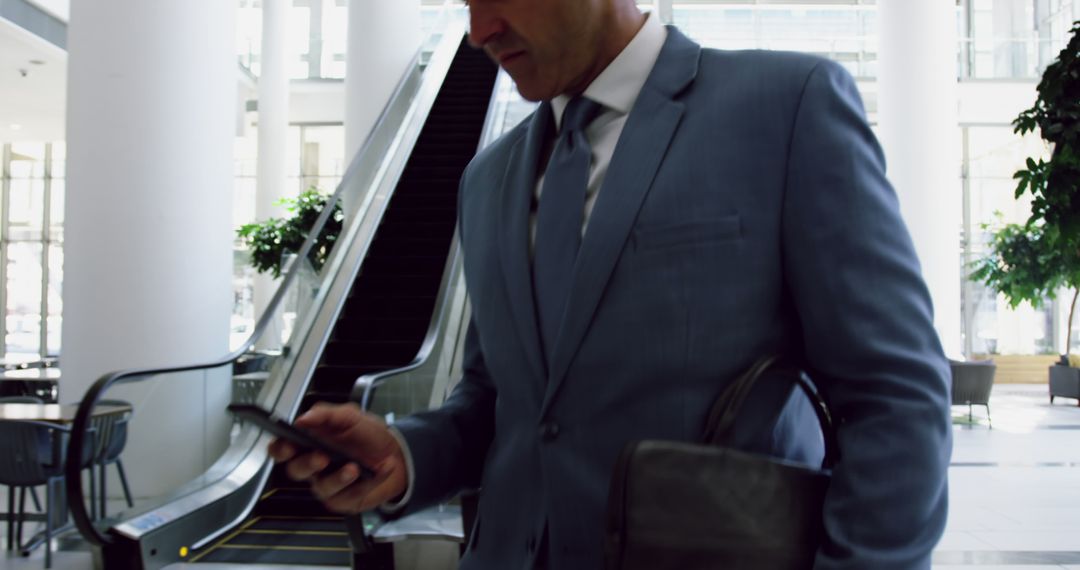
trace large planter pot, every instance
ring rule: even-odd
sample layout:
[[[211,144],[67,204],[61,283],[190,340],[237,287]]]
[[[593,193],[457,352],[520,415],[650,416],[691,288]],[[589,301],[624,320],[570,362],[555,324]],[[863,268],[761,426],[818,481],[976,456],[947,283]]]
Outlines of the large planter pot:
[[[1049,382],[1050,402],[1053,403],[1055,397],[1065,397],[1078,399],[1078,406],[1080,406],[1080,368],[1074,368],[1069,366],[1058,364],[1049,367]]]

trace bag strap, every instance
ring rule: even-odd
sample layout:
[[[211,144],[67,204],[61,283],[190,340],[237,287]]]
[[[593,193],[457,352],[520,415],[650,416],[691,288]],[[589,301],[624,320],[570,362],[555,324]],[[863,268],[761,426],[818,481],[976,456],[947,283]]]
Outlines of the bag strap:
[[[736,422],[743,407],[752,390],[763,376],[769,376],[774,381],[783,381],[791,390],[797,385],[808,398],[816,415],[824,437],[825,453],[822,466],[827,469],[831,469],[839,458],[839,451],[830,411],[816,388],[802,369],[785,358],[774,354],[759,359],[743,374],[724,390],[713,405],[707,420],[704,441],[716,445],[725,446],[732,439]],[[777,408],[775,416],[779,416],[781,410]],[[783,393],[791,393],[788,389]],[[778,405],[783,406],[783,401]]]

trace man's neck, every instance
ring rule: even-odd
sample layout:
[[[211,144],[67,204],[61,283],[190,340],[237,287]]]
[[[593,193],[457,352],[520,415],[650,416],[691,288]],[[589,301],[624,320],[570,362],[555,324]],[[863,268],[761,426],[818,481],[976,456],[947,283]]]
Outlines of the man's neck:
[[[615,2],[611,8],[612,12],[606,20],[610,23],[609,32],[601,35],[600,44],[595,51],[597,55],[588,71],[579,82],[567,90],[564,94],[572,97],[582,94],[588,87],[618,56],[629,44],[645,24],[647,16],[639,10],[634,3],[626,2]]]

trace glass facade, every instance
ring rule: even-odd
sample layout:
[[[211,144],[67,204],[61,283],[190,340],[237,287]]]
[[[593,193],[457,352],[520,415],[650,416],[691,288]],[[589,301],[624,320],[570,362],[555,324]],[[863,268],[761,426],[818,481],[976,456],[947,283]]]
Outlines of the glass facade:
[[[877,9],[872,5],[854,3],[839,5],[729,4],[717,3],[676,3],[673,8],[674,22],[683,32],[705,46],[721,49],[766,49],[809,52],[838,61],[856,78],[872,78],[876,76],[877,49]]]
[[[288,21],[288,42],[292,53],[288,65],[289,76],[293,79],[343,79],[345,74],[345,60],[347,29],[347,0],[292,0]],[[239,0],[237,41],[239,63],[257,77],[260,73],[260,63],[262,23],[261,8],[263,0]]]
[[[0,304],[3,308],[3,341],[0,345],[0,357],[7,363],[36,360],[59,353],[62,304],[61,292],[63,253],[63,206],[65,163],[64,145],[60,143],[9,143],[3,145],[2,164],[3,176],[0,197]]]
[[[1016,182],[1011,176],[1023,167],[1027,157],[1048,158],[1050,154],[1043,141],[1035,133],[1022,137],[1013,133],[1010,126],[963,126],[963,175],[965,214],[963,257],[967,265],[987,255],[992,233],[1006,223],[1024,223],[1030,214],[1030,196],[1015,199]],[[980,283],[965,280],[963,290],[965,350],[968,354],[1055,354],[1054,313],[1069,295],[1059,295],[1062,301],[1049,301],[1038,310],[1025,303],[1012,310],[1004,299]]]

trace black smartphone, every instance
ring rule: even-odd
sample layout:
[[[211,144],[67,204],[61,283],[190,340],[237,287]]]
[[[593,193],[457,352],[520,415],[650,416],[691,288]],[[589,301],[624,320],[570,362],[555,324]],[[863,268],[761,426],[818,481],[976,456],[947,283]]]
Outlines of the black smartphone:
[[[330,461],[323,473],[329,473],[337,470],[350,462],[359,465],[361,479],[374,477],[374,471],[349,457],[348,453],[329,442],[324,441],[274,415],[270,412],[258,406],[249,404],[230,404],[227,408],[229,412],[246,422],[251,422],[266,431],[299,447],[301,452],[310,451],[318,451],[328,456]]]

